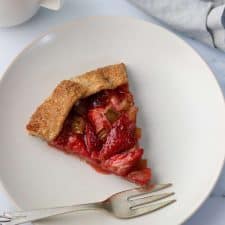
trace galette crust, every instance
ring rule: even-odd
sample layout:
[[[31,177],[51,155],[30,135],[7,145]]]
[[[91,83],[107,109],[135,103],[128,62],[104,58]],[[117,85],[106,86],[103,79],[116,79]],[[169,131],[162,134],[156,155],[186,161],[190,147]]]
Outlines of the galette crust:
[[[75,77],[71,79],[73,81],[80,84],[82,87],[86,89],[85,96],[82,97],[86,97],[96,93],[102,90],[109,89],[114,89],[119,86],[128,82],[127,76],[126,69],[125,65],[122,63],[121,64],[117,64],[108,66],[91,71]]]
[[[65,80],[59,83],[52,93],[36,110],[33,114],[29,122],[26,127],[29,133],[32,135],[38,136],[49,142],[56,138],[60,132],[63,126],[64,122],[73,106],[79,99],[84,98],[105,89],[113,89],[128,82],[125,64],[121,63],[119,64],[111,65],[88,72],[79,76],[74,77],[69,80]]]
[[[27,129],[30,134],[41,137],[49,141],[55,138],[59,133],[62,128],[65,119],[68,115],[72,107],[77,100],[81,98],[84,93],[80,85],[72,81],[68,80],[63,80],[65,81],[60,82],[57,86],[53,92],[50,97],[49,97],[38,107],[27,125]]]

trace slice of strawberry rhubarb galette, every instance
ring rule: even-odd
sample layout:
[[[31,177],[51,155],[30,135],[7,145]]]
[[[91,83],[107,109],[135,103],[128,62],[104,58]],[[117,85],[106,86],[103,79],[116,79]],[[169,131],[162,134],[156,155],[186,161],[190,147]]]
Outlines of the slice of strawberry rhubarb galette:
[[[141,129],[136,126],[137,107],[135,106],[133,96],[129,90],[128,81],[125,65],[121,64],[112,65],[97,69],[75,77],[69,80],[64,80],[58,84],[53,92],[35,111],[27,125],[28,132],[33,135],[38,136],[47,141],[49,145],[69,154],[78,156],[92,166],[98,171],[115,174],[139,185],[146,185],[150,180],[151,176],[151,172],[147,165],[146,160],[142,158],[144,149],[139,146],[138,141],[141,137]]]

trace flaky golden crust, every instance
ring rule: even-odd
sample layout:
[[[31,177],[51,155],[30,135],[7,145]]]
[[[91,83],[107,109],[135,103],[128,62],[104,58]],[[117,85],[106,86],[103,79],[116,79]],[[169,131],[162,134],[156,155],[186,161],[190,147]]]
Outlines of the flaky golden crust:
[[[127,77],[125,65],[122,63],[108,66],[91,71],[79,76],[75,77],[70,80],[65,80],[58,84],[51,96],[46,99],[37,109],[32,116],[29,122],[26,127],[29,133],[33,135],[41,137],[47,141],[51,141],[57,137],[63,126],[64,122],[70,111],[72,107],[79,99],[84,98],[105,89],[113,89],[128,82]]]
[[[63,125],[65,119],[76,101],[81,98],[84,93],[80,85],[72,81],[68,80],[64,80],[57,86],[50,97],[48,98],[40,105],[32,116],[27,126],[27,130],[28,130],[30,134],[41,137],[48,141],[53,140],[59,133]]]
[[[77,83],[79,83],[82,87],[86,89],[86,93],[84,97],[86,97],[96,93],[102,90],[109,89],[114,89],[119,86],[128,82],[127,78],[126,69],[125,65],[122,63],[120,64],[112,65],[97,69],[75,77],[70,80],[72,80]]]

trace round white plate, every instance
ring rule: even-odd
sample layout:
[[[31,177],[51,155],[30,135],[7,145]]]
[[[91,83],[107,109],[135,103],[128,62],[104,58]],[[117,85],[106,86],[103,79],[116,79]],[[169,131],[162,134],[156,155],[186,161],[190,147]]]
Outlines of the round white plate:
[[[149,23],[128,18],[110,17],[98,17],[85,19],[65,26],[51,32],[34,42],[17,57],[6,72],[0,86],[0,178],[3,185],[17,206],[24,209],[65,205],[101,200],[114,193],[135,186],[117,177],[104,175],[97,173],[87,165],[74,157],[66,155],[53,149],[37,138],[26,135],[25,126],[31,114],[42,100],[49,95],[59,81],[101,66],[122,62],[126,63],[128,70],[130,84],[139,108],[138,123],[143,129],[142,145],[145,149],[145,154],[153,171],[155,183],[174,183],[170,191],[175,191],[177,202],[170,206],[154,213],[130,220],[120,220],[101,212],[89,212],[64,216],[43,221],[38,224],[67,225],[71,224],[94,225],[105,224],[109,225],[134,224],[150,225],[181,224],[199,207],[209,194],[218,177],[223,164],[225,152],[225,109],[222,95],[213,75],[207,66],[197,54],[179,38],[165,30]]]

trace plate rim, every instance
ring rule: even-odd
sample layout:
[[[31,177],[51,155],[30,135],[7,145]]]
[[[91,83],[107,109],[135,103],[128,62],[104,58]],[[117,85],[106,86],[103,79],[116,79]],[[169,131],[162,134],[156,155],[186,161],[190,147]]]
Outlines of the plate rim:
[[[167,33],[169,35],[183,43],[184,46],[187,46],[184,48],[189,48],[192,52],[194,54],[199,58],[206,67],[209,72],[211,77],[214,81],[216,87],[217,85],[218,92],[218,96],[219,94],[221,99],[224,103],[224,96],[221,88],[212,70],[209,65],[200,54],[196,50],[177,34],[169,30],[164,27],[146,20],[130,16],[119,16],[103,15],[98,16],[90,16],[78,18],[62,24],[54,26],[55,27],[51,28],[39,35],[30,42],[17,54],[13,58],[1,75],[0,82],[0,89],[3,83],[6,76],[8,72],[18,59],[30,49],[36,45],[41,39],[50,34],[55,33],[60,33],[64,30],[68,29],[75,26],[84,21],[93,20],[97,21],[103,19],[103,18],[108,19],[126,20],[129,22],[137,22],[142,23],[148,26],[152,26]],[[197,202],[194,207],[190,211],[192,212],[185,216],[181,224],[185,223],[189,219],[197,212],[210,195],[218,180],[222,171],[223,167],[225,164],[225,152],[222,160],[221,160],[214,178],[211,183],[208,187],[208,189],[201,199]],[[0,192],[4,194],[6,198],[9,202],[11,206],[17,209],[21,209],[21,207],[17,204],[13,198],[7,190],[0,178]],[[225,110],[225,103],[224,108]]]

